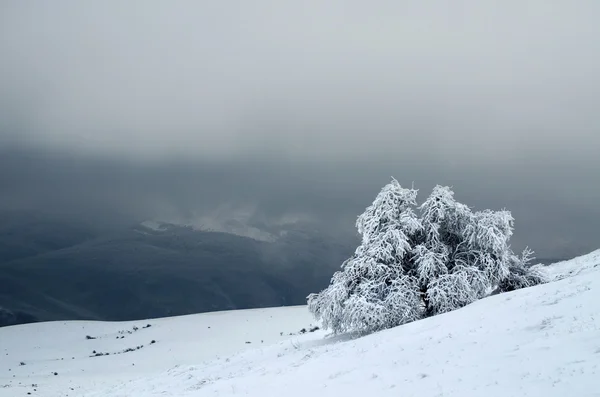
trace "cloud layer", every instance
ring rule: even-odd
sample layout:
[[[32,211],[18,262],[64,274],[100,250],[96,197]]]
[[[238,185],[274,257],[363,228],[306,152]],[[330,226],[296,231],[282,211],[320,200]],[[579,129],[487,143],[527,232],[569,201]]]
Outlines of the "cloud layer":
[[[444,5],[413,1],[364,3],[357,1],[311,2],[294,3],[273,1],[213,3],[197,2],[104,2],[93,5],[72,1],[5,4],[0,21],[0,46],[4,66],[0,78],[3,107],[21,138],[76,150],[149,158],[183,156],[210,158],[260,156],[306,158],[368,158],[374,154],[431,155],[451,161],[504,161],[525,156],[553,155],[575,142],[597,142],[598,119],[594,111],[600,86],[599,27],[595,19],[600,7],[596,2],[565,3],[541,1],[494,4],[460,1]]]
[[[595,109],[600,101],[600,6],[597,2],[505,1],[497,4],[459,0],[446,5],[414,1],[263,1],[205,2],[109,1],[93,4],[67,0],[58,2],[11,2],[0,6],[0,127],[2,204],[7,208],[19,205],[90,208],[93,202],[128,212],[163,206],[216,208],[236,201],[270,214],[308,213],[347,220],[348,225],[392,174],[405,184],[414,182],[426,192],[434,183],[453,184],[459,197],[473,206],[512,209],[524,231],[521,240],[535,241],[549,252],[563,252],[579,244],[578,252],[598,244],[590,236],[600,223],[598,173],[600,166],[600,120]]]

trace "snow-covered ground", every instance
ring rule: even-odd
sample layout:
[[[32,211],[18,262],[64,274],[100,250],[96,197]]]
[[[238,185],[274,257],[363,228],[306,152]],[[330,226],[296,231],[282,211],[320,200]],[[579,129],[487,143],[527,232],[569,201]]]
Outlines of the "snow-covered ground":
[[[304,397],[309,396],[496,396],[600,396],[600,250],[586,256],[543,268],[556,281],[540,286],[490,297],[453,312],[356,339],[350,336],[326,337],[323,332],[289,335],[309,326],[312,320],[304,307],[224,312],[126,323],[60,322],[0,328],[0,397],[25,395],[52,396],[208,396],[240,395]],[[108,356],[90,357],[94,350],[98,353],[111,352]],[[119,354],[115,353],[142,345],[139,350]],[[86,339],[86,334],[98,339]]]
[[[571,277],[595,267],[600,263],[600,249],[593,252],[570,260],[555,263],[549,266],[539,265],[535,267],[545,272],[550,280],[559,280],[567,277]]]
[[[151,320],[124,322],[98,322],[78,321],[42,323],[0,328],[0,397],[27,395],[27,391],[38,396],[82,396],[84,391],[108,386],[143,376],[155,376],[177,366],[187,366],[197,364],[287,339],[290,333],[297,333],[303,328],[309,328],[313,320],[304,306],[295,307],[218,312]],[[111,353],[103,356],[90,357],[100,353]],[[128,349],[136,349],[139,345],[143,348],[123,353]]]

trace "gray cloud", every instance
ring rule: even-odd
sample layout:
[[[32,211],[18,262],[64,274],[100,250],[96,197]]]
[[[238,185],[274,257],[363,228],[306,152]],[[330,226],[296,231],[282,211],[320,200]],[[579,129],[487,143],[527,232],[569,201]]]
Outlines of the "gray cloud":
[[[220,203],[243,203],[268,214],[311,213],[348,225],[392,174],[405,184],[414,182],[426,193],[434,183],[454,184],[458,197],[474,206],[512,209],[517,218],[519,244],[525,241],[551,255],[594,248],[597,243],[592,236],[600,221],[598,179],[600,135],[596,105],[600,100],[600,27],[596,21],[600,6],[597,2],[507,1],[497,4],[460,1],[442,5],[419,2],[306,1],[294,3],[277,1],[200,3],[143,1],[87,3],[67,1],[6,2],[0,11],[0,144],[3,148],[1,197],[4,207],[28,204],[89,211],[92,204],[143,216],[168,206],[212,209]]]
[[[156,157],[171,155],[214,157],[246,155],[307,157],[368,158],[372,153],[433,154],[452,160],[460,150],[463,158],[500,162],[539,153],[541,140],[543,149],[554,156],[565,143],[594,139],[599,124],[592,105],[598,101],[600,60],[598,42],[600,29],[594,17],[600,10],[596,2],[505,2],[501,5],[478,4],[462,1],[448,5],[429,5],[416,2],[302,2],[295,4],[272,1],[209,4],[193,2],[104,2],[93,5],[73,1],[41,2],[30,4],[11,3],[2,10],[0,47],[4,65],[0,85],[5,101],[25,107],[22,122],[31,139],[79,150]]]
[[[594,184],[562,184],[563,174],[543,172],[533,166],[523,169],[498,169],[481,167],[457,172],[453,169],[427,168],[419,164],[399,167],[397,163],[358,164],[338,162],[313,166],[305,164],[291,166],[282,162],[235,161],[221,162],[183,162],[167,164],[133,164],[120,160],[95,158],[12,148],[0,154],[0,209],[34,209],[90,221],[105,227],[123,226],[153,218],[191,219],[198,215],[210,226],[212,217],[240,218],[252,225],[270,225],[297,220],[316,222],[328,232],[347,240],[356,234],[353,225],[355,218],[372,200],[381,187],[394,175],[405,185],[416,184],[422,201],[436,183],[452,185],[459,200],[475,208],[511,209],[517,221],[514,242],[516,250],[529,245],[543,257],[565,257],[587,252],[598,247],[597,234],[600,212],[597,208],[598,192]]]

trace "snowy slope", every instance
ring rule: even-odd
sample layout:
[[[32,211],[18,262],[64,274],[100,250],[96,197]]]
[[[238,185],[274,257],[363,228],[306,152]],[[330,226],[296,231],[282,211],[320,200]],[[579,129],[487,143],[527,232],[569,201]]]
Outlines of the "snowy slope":
[[[80,396],[87,390],[142,376],[152,376],[179,365],[190,365],[271,343],[289,338],[289,334],[310,326],[313,321],[305,307],[246,310],[210,313],[152,320],[125,322],[95,322],[81,321],[40,323],[0,328],[0,397],[10,397],[31,394],[41,396]],[[105,356],[91,357],[94,353],[111,353]],[[125,349],[142,347],[132,352],[122,353]],[[97,339],[86,339],[87,335]]]
[[[600,256],[599,252],[545,268],[557,281],[545,285],[487,298],[460,310],[357,339],[346,336],[329,338],[319,331],[302,335],[280,336],[307,326],[312,321],[303,307],[216,313],[148,321],[153,327],[140,329],[120,340],[118,331],[146,323],[59,323],[37,324],[0,329],[0,396],[36,395],[47,396],[220,396],[226,395],[285,396],[469,396],[600,396]],[[138,344],[147,344],[139,350],[123,354],[90,358],[91,350],[114,352]],[[87,334],[101,338],[86,341]],[[18,366],[22,359],[27,365]],[[154,338],[155,344],[147,345]]]
[[[571,277],[595,267],[600,263],[600,249],[593,252],[567,261],[558,262],[548,266],[539,265],[536,267],[547,275],[550,280],[559,280],[567,277]]]

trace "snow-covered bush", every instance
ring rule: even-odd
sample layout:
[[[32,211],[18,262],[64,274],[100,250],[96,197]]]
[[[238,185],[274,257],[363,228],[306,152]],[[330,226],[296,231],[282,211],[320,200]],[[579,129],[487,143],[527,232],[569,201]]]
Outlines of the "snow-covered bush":
[[[371,332],[395,326],[462,307],[495,291],[502,292],[530,286],[544,282],[543,276],[530,268],[529,263],[532,258],[532,251],[526,249],[521,256],[515,255],[510,248],[509,241],[513,231],[514,220],[508,211],[486,211],[474,212],[466,205],[456,202],[453,192],[447,187],[437,186],[421,206],[417,206],[417,190],[404,188],[393,178],[381,191],[373,202],[357,220],[356,226],[362,239],[353,256],[344,262],[341,270],[334,274],[329,287],[317,294],[308,296],[308,308],[324,327],[336,333],[350,331]]]
[[[533,253],[530,249],[526,248],[520,257],[512,256],[509,261],[509,275],[500,282],[497,287],[497,292],[506,292],[539,284],[545,282],[545,277],[539,270],[530,266],[530,263],[533,259]]]

